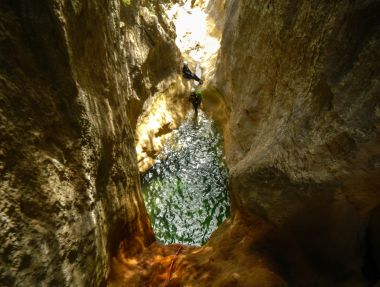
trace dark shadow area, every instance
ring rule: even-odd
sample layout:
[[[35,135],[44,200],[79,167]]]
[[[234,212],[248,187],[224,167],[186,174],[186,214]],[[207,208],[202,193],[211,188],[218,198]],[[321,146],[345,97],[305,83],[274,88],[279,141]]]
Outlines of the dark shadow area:
[[[364,256],[364,260],[362,268],[362,274],[370,283],[375,284],[380,281],[380,245],[379,247],[380,239],[380,228],[379,224],[380,220],[380,207],[378,207],[373,211],[370,223],[367,230],[366,237],[366,251]]]
[[[372,254],[373,254],[373,249],[369,246],[368,245],[364,258],[364,263],[362,268],[362,272],[364,276],[370,283],[375,284],[380,280],[380,270],[378,265],[375,259]]]
[[[159,130],[154,136],[156,137],[160,137],[161,136],[169,133],[173,131],[171,130],[173,129],[169,128],[170,123],[169,123],[165,125],[161,128]]]
[[[283,225],[276,227],[253,244],[250,249],[252,253],[260,253],[267,263],[271,265],[276,274],[284,278],[293,286],[350,286],[351,282],[364,282],[364,278],[361,278],[360,270],[356,268],[364,253],[365,239],[365,230],[361,227],[363,223],[353,206],[342,198],[333,202],[327,197],[322,196],[308,201],[291,215]],[[365,266],[363,266],[363,273],[367,280],[374,284],[380,277],[378,266],[371,256],[372,251],[368,247],[365,253]]]

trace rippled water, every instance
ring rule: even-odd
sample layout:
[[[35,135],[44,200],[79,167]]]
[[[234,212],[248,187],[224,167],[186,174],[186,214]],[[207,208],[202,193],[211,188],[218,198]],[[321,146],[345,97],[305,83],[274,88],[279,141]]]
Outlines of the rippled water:
[[[196,119],[193,110],[187,116],[184,122],[178,129],[173,131],[173,136],[166,143],[162,152],[158,157],[156,164],[146,173],[141,176],[142,188],[144,200],[158,241],[165,244],[182,242],[189,245],[204,245],[212,233],[229,215],[230,211],[228,191],[228,172],[225,161],[224,144],[221,129],[201,111]]]

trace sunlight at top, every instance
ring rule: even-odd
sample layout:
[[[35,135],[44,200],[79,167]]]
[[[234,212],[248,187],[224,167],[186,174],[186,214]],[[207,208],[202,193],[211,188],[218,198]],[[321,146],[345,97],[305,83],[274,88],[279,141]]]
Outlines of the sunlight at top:
[[[175,4],[165,11],[166,14],[169,19],[174,21],[177,36],[176,40],[176,44],[182,53],[187,53],[197,62],[201,61],[203,56],[208,53],[216,51],[219,47],[219,39],[213,39],[207,34],[211,24],[205,12],[205,7],[207,7],[208,1],[207,1],[200,7],[191,8],[191,1],[186,1],[182,6],[179,4]]]

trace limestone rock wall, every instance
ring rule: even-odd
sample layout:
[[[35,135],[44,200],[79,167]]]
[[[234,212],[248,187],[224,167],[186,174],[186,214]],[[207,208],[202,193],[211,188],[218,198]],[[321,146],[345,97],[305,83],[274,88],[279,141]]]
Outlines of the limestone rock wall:
[[[128,93],[128,114],[134,133],[137,152],[139,170],[143,173],[153,165],[156,157],[161,150],[168,135],[181,124],[188,110],[187,99],[190,88],[190,83],[182,78],[182,56],[175,42],[176,35],[173,23],[168,23],[164,16],[162,6],[156,5],[156,14],[151,14],[147,8],[143,7],[151,3],[135,1],[137,5],[121,3],[121,43],[122,65],[127,76],[126,80]]]
[[[121,43],[122,65],[124,70],[128,76],[125,80],[128,85],[129,104],[128,110],[132,128],[135,129],[138,118],[144,111],[149,110],[150,104],[156,96],[167,90],[170,85],[174,83],[181,72],[181,57],[179,49],[176,46],[174,41],[176,36],[174,28],[169,25],[158,11],[159,17],[149,12],[147,8],[140,6],[140,1],[133,1],[128,5],[121,2],[120,20],[121,22]]]
[[[174,264],[170,284],[174,286],[283,286],[366,287],[380,284],[379,206],[380,196],[378,183],[379,173],[379,82],[379,1],[266,1],[230,0],[207,8],[209,15],[224,15],[221,46],[217,57],[206,57],[202,67],[207,79],[202,91],[209,102],[205,110],[215,104],[208,112],[220,116],[228,149],[228,162],[230,173],[231,216],[215,231],[207,244],[200,248],[190,249],[186,247],[179,254]],[[152,245],[132,260],[122,263],[119,272],[115,272],[111,286],[142,285],[162,286],[177,246],[159,247]],[[221,18],[207,31],[218,38]],[[146,262],[142,270],[140,262]]]
[[[3,0],[0,4],[0,219],[0,286],[104,286],[109,272],[109,260],[119,252],[125,257],[134,255],[155,240],[141,195],[139,178],[133,134],[128,116],[129,99],[133,96],[127,81],[128,75],[121,61],[120,36],[119,1],[70,0],[66,1],[45,0],[27,1]]]
[[[137,50],[127,58],[127,67],[139,94],[139,98],[132,99],[133,107],[133,114],[139,115],[137,121],[135,135],[139,166],[139,171],[144,174],[155,162],[155,158],[161,151],[172,130],[179,127],[192,106],[187,104],[191,87],[203,92],[203,111],[218,124],[222,127],[226,139],[225,143],[227,149],[229,136],[229,110],[223,97],[215,86],[214,74],[220,39],[222,35],[224,7],[223,2],[214,0],[200,1],[186,0],[176,4],[174,2],[163,5],[156,5],[156,16],[149,15],[146,9],[140,9],[139,16],[127,16],[131,13],[139,15],[126,5],[125,22],[134,28],[130,29],[126,28],[126,37],[123,45],[130,50]],[[205,82],[202,86],[196,86],[193,80],[184,79],[182,75],[183,59],[188,62],[193,72],[198,64]],[[159,81],[153,73],[158,73],[154,66],[165,67],[161,73],[166,76]],[[143,41],[149,33],[149,39],[154,39],[154,45],[149,40]],[[162,38],[160,34],[166,35]],[[137,18],[132,22],[133,17]]]
[[[190,82],[182,77],[183,76],[177,74],[176,81],[169,86],[165,91],[158,95],[147,100],[144,104],[144,109],[138,120],[135,132],[136,146],[139,169],[140,173],[144,173],[155,163],[155,159],[161,151],[168,137],[170,137],[173,130],[179,127],[182,123],[187,113],[192,107],[192,106],[187,103],[190,92]]]
[[[380,111],[380,53],[380,1],[242,1],[232,0],[227,2],[222,40],[215,75],[216,88],[222,93],[231,112],[230,125],[230,143],[228,153],[231,195],[235,208],[231,211],[262,218],[277,235],[268,240],[275,245],[281,241],[292,242],[302,260],[302,264],[294,259],[295,255],[284,254],[277,250],[274,258],[288,267],[286,280],[297,286],[311,286],[311,273],[318,273],[319,279],[312,278],[323,286],[337,286],[344,283],[348,286],[365,286],[354,282],[365,282],[362,272],[372,284],[380,279],[379,241],[374,244],[379,224],[371,220],[380,204]],[[376,279],[371,279],[366,275],[368,263],[373,269]],[[336,278],[335,284],[323,277]]]
[[[206,10],[213,22],[207,31],[217,43],[222,34],[220,50],[214,49],[202,66],[207,80],[203,87],[205,111],[222,125],[228,149],[232,214],[213,235],[208,244],[201,248],[185,248],[174,265],[172,286],[371,286],[380,280],[379,209],[380,147],[379,143],[380,111],[380,2],[375,0],[299,1],[230,0],[224,1],[193,1],[193,7],[209,3]],[[141,195],[138,168],[146,169],[143,159],[153,160],[168,133],[179,124],[189,108],[186,104],[190,84],[180,77],[181,54],[174,44],[175,32],[161,15],[153,16],[135,0],[129,6],[118,1],[73,0],[63,1],[51,0],[19,1],[3,0],[0,6],[0,286],[105,286],[111,261],[121,268],[115,270],[124,286],[127,280],[161,287],[175,249],[170,247],[143,249],[155,240]],[[135,148],[135,139],[139,149],[139,165]]]

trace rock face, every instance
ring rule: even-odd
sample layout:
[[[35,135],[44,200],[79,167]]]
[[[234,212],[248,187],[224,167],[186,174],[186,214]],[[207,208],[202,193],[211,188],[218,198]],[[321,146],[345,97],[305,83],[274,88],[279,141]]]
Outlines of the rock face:
[[[173,267],[171,286],[324,286],[372,286],[380,280],[380,144],[379,136],[380,118],[380,1],[305,1],[230,0],[225,2],[209,1],[206,9],[216,24],[207,31],[216,39],[223,35],[217,59],[209,55],[203,68],[208,80],[203,87],[205,110],[222,125],[228,148],[228,164],[230,169],[231,217],[225,221],[202,248],[184,248]],[[141,196],[137,158],[133,135],[134,127],[141,159],[153,159],[165,137],[181,120],[188,108],[183,106],[189,86],[180,76],[181,57],[174,43],[175,33],[162,17],[151,16],[145,8],[138,8],[139,0],[119,7],[119,1],[72,0],[64,1],[51,0],[21,1],[4,0],[0,4],[0,228],[0,286],[104,286],[112,265],[110,286],[162,286],[177,246],[150,245],[155,239]],[[167,107],[171,107],[164,118],[156,119]],[[203,1],[193,1],[193,6],[202,5]],[[218,17],[224,13],[224,25]]]
[[[147,171],[154,163],[156,157],[161,150],[168,135],[181,124],[188,110],[187,101],[191,87],[190,82],[182,78],[181,64],[183,59],[179,50],[175,43],[176,34],[173,25],[168,24],[162,15],[161,6],[157,6],[157,15],[151,15],[147,8],[143,8],[136,5],[126,5],[121,2],[121,49],[123,68],[128,76],[126,79],[129,98],[128,107],[128,114],[135,137],[139,169],[141,173]]]
[[[203,111],[223,128],[226,140],[226,146],[228,146],[229,116],[229,110],[222,95],[217,90],[212,80],[223,27],[223,2],[212,0],[205,1],[185,1],[178,4],[168,3],[164,6],[156,6],[157,17],[148,14],[147,9],[143,9],[138,13],[137,9],[122,5],[122,20],[129,23],[130,29],[126,28],[126,33],[122,45],[128,51],[134,51],[126,56],[126,66],[132,80],[134,89],[138,92],[139,96],[132,99],[131,107],[132,123],[137,122],[135,132],[136,146],[140,172],[144,173],[155,163],[155,159],[173,130],[179,127],[192,106],[187,104],[191,87],[203,92]],[[206,80],[205,84],[201,86],[196,86],[193,80],[183,79],[182,74],[182,60],[187,60],[192,71],[194,71],[198,63],[202,73],[202,78]],[[169,25],[162,15],[169,17]],[[153,38],[154,43],[148,40]],[[156,77],[158,72],[161,77]],[[161,70],[156,68],[161,66]]]
[[[175,30],[167,24],[162,17],[157,18],[155,15],[151,15],[147,8],[143,8],[137,5],[127,5],[121,2],[121,10],[120,15],[121,25],[121,50],[123,67],[128,76],[126,79],[128,85],[129,105],[128,110],[132,128],[135,129],[138,118],[148,107],[156,95],[158,95],[167,90],[170,85],[174,83],[180,73],[181,54],[174,42],[175,38]],[[139,0],[134,3],[138,4]]]
[[[303,258],[302,264],[289,255],[277,254],[272,255],[289,267],[286,277],[291,286],[311,286],[313,281],[320,286],[356,285],[350,281],[365,282],[361,273],[373,284],[380,279],[380,265],[378,233],[379,223],[368,224],[380,202],[380,84],[379,55],[380,41],[380,1],[228,1],[222,40],[215,74],[217,89],[222,92],[231,111],[228,159],[232,200],[236,201],[237,211],[250,216],[260,216],[281,238],[287,237],[297,248],[297,255]],[[367,274],[371,268],[372,278]]]
[[[225,3],[223,34],[215,71],[211,62],[204,66],[208,76],[206,89],[218,99],[222,95],[230,115],[229,129],[224,126],[224,135],[229,143],[227,156],[230,170],[231,217],[222,224],[203,248],[181,251],[173,268],[171,286],[346,286],[371,286],[380,284],[380,225],[379,221],[380,191],[379,185],[380,171],[379,159],[380,153],[380,66],[380,1],[265,1],[231,0]],[[156,273],[137,270],[132,277],[136,287],[143,282],[152,282],[151,286],[161,286],[167,274],[171,255],[152,246],[149,250],[157,260],[148,264],[158,266]],[[135,260],[143,262],[145,252]],[[216,5],[209,13],[222,10]],[[124,275],[119,281],[126,284]]]
[[[119,252],[125,257],[134,255],[155,240],[141,195],[134,140],[128,117],[128,100],[132,95],[126,79],[128,75],[120,60],[119,1],[53,1],[5,1],[0,2],[0,175],[0,286],[101,286],[105,284],[109,271],[109,260]]]
[[[135,132],[136,146],[139,168],[140,173],[144,173],[155,163],[155,159],[161,151],[167,139],[171,134],[172,130],[177,128],[180,126],[191,106],[187,104],[190,92],[190,82],[178,75],[175,82],[170,85],[164,92],[154,97],[149,98],[144,104],[144,108],[138,120]]]

